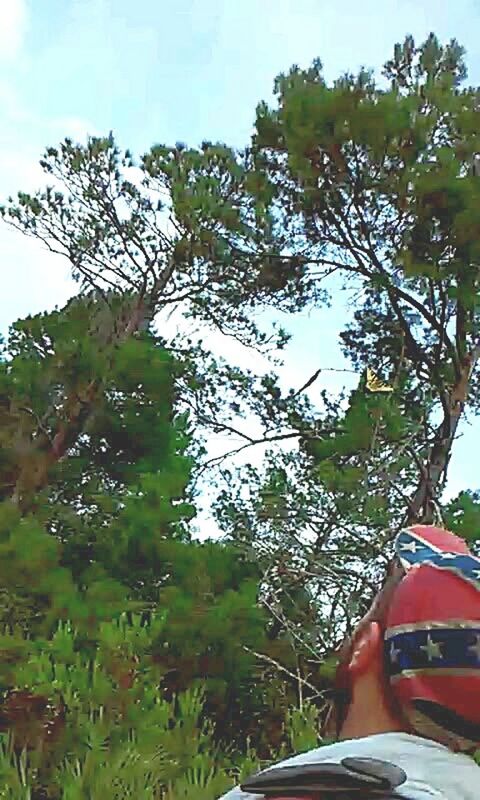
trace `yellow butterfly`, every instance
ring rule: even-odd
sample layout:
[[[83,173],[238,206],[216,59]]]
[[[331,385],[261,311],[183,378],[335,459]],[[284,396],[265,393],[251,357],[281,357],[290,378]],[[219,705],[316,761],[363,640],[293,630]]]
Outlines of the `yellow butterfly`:
[[[377,377],[371,369],[367,367],[366,386],[369,391],[374,392],[393,392],[393,387],[385,383]]]

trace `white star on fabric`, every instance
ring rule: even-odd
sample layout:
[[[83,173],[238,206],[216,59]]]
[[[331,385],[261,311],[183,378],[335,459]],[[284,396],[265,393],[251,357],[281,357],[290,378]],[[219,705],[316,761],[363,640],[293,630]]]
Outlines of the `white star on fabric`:
[[[441,553],[440,555],[440,559],[443,559],[441,560],[456,558],[458,554],[452,553]]]
[[[419,647],[426,652],[429,661],[433,661],[433,658],[437,658],[442,657],[442,655],[440,647],[440,643],[434,642],[431,638],[429,634],[427,637],[427,644]]]
[[[474,653],[479,660],[480,660],[480,636],[476,634],[476,643],[473,645],[468,646],[468,650]]]
[[[404,551],[409,551],[415,554],[417,550],[422,548],[418,548],[416,542],[413,540],[409,542],[401,542],[400,545],[400,549]]]
[[[401,650],[396,648],[394,644],[393,641],[390,650],[390,658],[391,662],[398,662],[398,656],[401,652]]]
[[[479,580],[480,580],[480,569],[475,569],[477,570],[472,570],[472,574]]]

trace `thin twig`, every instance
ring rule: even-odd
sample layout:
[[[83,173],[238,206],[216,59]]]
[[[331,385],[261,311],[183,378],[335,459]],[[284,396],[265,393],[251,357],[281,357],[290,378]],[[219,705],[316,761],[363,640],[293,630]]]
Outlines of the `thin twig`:
[[[292,672],[269,656],[255,651],[244,645],[243,644],[243,649],[259,659],[264,661],[275,667],[280,671],[286,674],[293,679],[306,686],[315,693],[311,699],[322,696],[327,693],[328,690],[319,690],[308,681]]]

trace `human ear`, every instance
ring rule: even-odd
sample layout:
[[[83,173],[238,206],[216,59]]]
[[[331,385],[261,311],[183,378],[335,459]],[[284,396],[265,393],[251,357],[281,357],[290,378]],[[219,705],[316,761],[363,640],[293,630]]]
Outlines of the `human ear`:
[[[382,649],[383,641],[382,632],[378,622],[367,622],[358,630],[354,637],[349,666],[348,667],[349,672],[353,675],[358,676],[370,670],[373,664],[377,662]]]

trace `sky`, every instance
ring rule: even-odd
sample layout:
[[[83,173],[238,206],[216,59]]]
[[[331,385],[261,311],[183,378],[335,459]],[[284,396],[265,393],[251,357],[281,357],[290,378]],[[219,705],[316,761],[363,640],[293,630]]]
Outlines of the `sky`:
[[[394,43],[411,34],[421,43],[432,29],[443,43],[455,37],[466,48],[470,83],[480,85],[480,0],[349,0],[337,4],[328,0],[109,0],[0,0],[0,203],[11,193],[39,188],[45,183],[38,161],[47,146],[55,145],[67,135],[84,142],[88,134],[106,134],[112,129],[119,144],[140,155],[156,143],[185,142],[193,146],[206,139],[241,147],[249,141],[257,102],[270,99],[275,76],[294,63],[307,67],[315,57],[321,57],[327,81],[363,66],[379,69],[392,53]],[[63,305],[75,291],[67,263],[45,251],[38,243],[0,225],[0,332],[6,333],[9,325],[18,318]],[[338,297],[333,308],[286,320],[293,335],[281,373],[284,384],[299,388],[317,368],[350,368],[343,361],[336,337],[346,320],[345,302]],[[464,424],[451,461],[448,494],[479,487],[475,450],[480,447],[480,423]],[[313,400],[322,388],[334,390],[357,383],[356,375],[325,371],[312,390]],[[251,363],[251,356],[222,341],[224,354],[241,364]],[[212,525],[203,514],[203,530]]]

